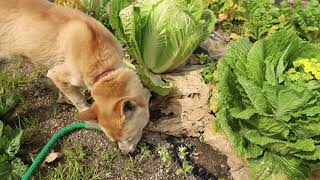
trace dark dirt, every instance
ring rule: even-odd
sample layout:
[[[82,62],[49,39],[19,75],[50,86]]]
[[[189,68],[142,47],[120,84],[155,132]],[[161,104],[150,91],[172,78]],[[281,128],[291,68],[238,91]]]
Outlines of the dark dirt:
[[[102,179],[208,179],[208,175],[214,179],[220,178],[231,179],[225,156],[214,150],[210,146],[200,142],[200,140],[195,138],[179,138],[153,132],[145,132],[140,143],[146,143],[151,151],[153,155],[142,162],[139,165],[143,172],[138,174],[131,173],[126,170],[128,166],[129,160],[128,156],[119,155],[114,159],[111,167],[105,166],[111,174],[111,177]],[[11,117],[6,120],[11,122],[16,121],[18,117],[30,117],[37,122],[25,129],[23,145],[21,146],[20,155],[25,163],[29,164],[32,162],[31,157],[35,157],[51,136],[63,127],[75,122],[73,117],[76,112],[75,108],[68,104],[60,104],[56,103],[58,96],[58,92],[54,85],[43,75],[41,75],[30,83],[18,85],[24,93],[26,97],[25,105],[17,107]],[[174,147],[180,144],[192,144],[192,149],[190,159],[200,173],[191,173],[177,175],[176,171],[178,167],[177,161],[170,165],[161,161],[159,156],[154,148],[158,146],[169,148],[174,152]],[[82,144],[84,148],[94,152],[97,149],[109,150],[117,148],[117,144],[110,141],[101,133],[85,130],[80,130],[63,138],[54,148],[55,151],[60,152],[62,147],[62,143],[68,143],[72,146],[76,141]],[[0,71],[10,73],[14,72],[25,73],[32,71],[30,65],[24,64],[18,69],[10,69],[2,68],[8,66],[2,64]],[[60,162],[63,166],[64,158],[63,157],[53,163],[42,166],[38,171],[42,176],[46,177],[48,167],[56,167]],[[91,161],[103,161],[99,156],[95,155],[90,158],[84,161],[90,166]],[[139,153],[131,156],[136,159],[139,158]]]

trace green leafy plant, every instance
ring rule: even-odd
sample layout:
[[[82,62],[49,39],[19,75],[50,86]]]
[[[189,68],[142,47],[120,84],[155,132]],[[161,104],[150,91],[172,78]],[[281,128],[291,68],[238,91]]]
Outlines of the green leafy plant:
[[[225,31],[246,36],[255,41],[271,35],[273,33],[280,30],[289,30],[294,31],[301,37],[309,41],[315,42],[319,42],[320,32],[320,21],[318,17],[320,16],[320,4],[318,0],[311,0],[304,3],[300,0],[295,1],[293,5],[284,0],[279,6],[274,6],[274,0],[252,0],[248,1],[244,0],[225,0],[221,1],[210,1],[209,6],[218,16],[218,26]]]
[[[109,19],[107,9],[107,7],[109,0],[80,0],[82,8],[83,11],[87,14],[93,17],[99,21],[106,27],[110,30],[111,30],[110,24],[109,23]]]
[[[0,179],[19,179],[22,175],[26,169],[26,167],[20,158],[16,157],[20,147],[21,139],[23,134],[23,130],[19,129],[12,129],[9,125],[5,125],[0,119],[0,170],[1,168],[0,175]],[[0,95],[0,118],[7,114],[12,108],[16,106],[18,100],[15,95],[8,94],[8,91],[3,91]],[[7,92],[4,94],[2,93]]]
[[[214,2],[211,6],[212,9],[216,9],[215,12],[219,12],[219,27],[226,31],[246,36],[255,41],[264,37],[268,35],[274,31],[273,25],[278,23],[279,9],[273,6],[274,0],[252,0],[248,1],[240,0],[229,0],[225,1],[224,5],[220,7],[216,5],[219,2]]]
[[[14,107],[17,105],[18,100],[15,95],[3,94],[0,93],[0,117],[2,117],[4,115]]]
[[[20,179],[26,169],[26,165],[24,163],[20,158],[19,152],[22,139],[24,134],[22,128],[24,123],[20,123],[20,117],[17,115],[13,116],[18,118],[18,123],[15,121],[8,124],[10,119],[12,110],[21,102],[24,103],[25,98],[23,95],[23,91],[18,87],[24,84],[32,82],[39,76],[41,70],[37,69],[25,75],[20,74],[17,68],[21,69],[21,62],[17,61],[16,63],[10,64],[5,64],[7,69],[1,69],[0,76],[0,179],[6,180],[13,179]],[[11,128],[14,126],[15,124],[15,128]]]
[[[81,7],[81,3],[80,0],[54,0],[53,2],[58,5],[71,8],[80,9],[81,9],[82,5]]]
[[[5,179],[3,180],[10,179],[20,179],[26,169],[26,167],[19,157],[15,157],[18,152],[20,147],[21,139],[23,132],[23,130],[19,129],[12,129],[9,125],[5,125],[1,120],[0,122],[0,170],[1,168],[0,175],[0,179]]]
[[[295,30],[296,33],[301,37],[309,41],[314,42],[319,42],[320,34],[320,22],[319,18],[320,14],[320,4],[318,0],[311,0],[305,3],[304,5],[301,0],[297,0],[294,4],[285,3],[285,2],[281,3],[280,8],[281,16],[279,16],[279,24],[274,27],[279,28],[277,27],[282,28]]]
[[[226,10],[230,10],[235,4],[235,1],[233,0],[208,0],[208,5],[211,10],[216,13],[223,13],[228,11]]]
[[[245,8],[241,6],[240,2],[242,2],[239,0],[210,0],[209,3],[209,8],[218,16],[217,25],[218,28],[221,29],[226,32],[235,32],[239,34],[241,34],[242,31],[243,33],[243,24],[246,20],[247,22],[246,12]]]
[[[181,174],[190,173],[193,169],[194,167],[190,165],[191,164],[187,161],[184,161],[181,167],[179,167],[176,171],[177,174]]]
[[[186,146],[180,146],[178,149],[178,157],[179,155],[180,159],[185,160],[187,155],[188,155],[188,154],[187,150],[186,152],[187,148]]]
[[[279,9],[273,6],[274,1],[272,0],[265,0],[261,1],[257,0],[252,0],[248,2],[250,3],[241,2],[241,6],[243,6],[246,10],[246,17],[247,21],[245,21],[243,26],[245,31],[244,35],[255,41],[265,37],[272,33],[273,29],[272,28],[274,24],[278,23]]]
[[[206,8],[205,3],[201,0],[179,0],[175,1],[167,0],[160,0],[150,1],[148,0],[138,1],[130,5],[124,0],[111,0],[109,6],[110,23],[115,32],[116,36],[124,42],[128,47],[128,52],[136,61],[139,66],[143,67],[138,73],[142,78],[143,82],[152,90],[159,94],[164,95],[168,94],[172,86],[166,83],[161,83],[161,77],[153,76],[153,72],[158,74],[171,71],[185,63],[188,57],[200,43],[213,29],[215,22],[213,12]]]
[[[260,40],[252,44],[246,37],[230,44],[226,56],[218,63],[218,69],[220,74],[219,87],[219,93],[220,105],[215,124],[218,129],[227,135],[233,147],[247,162],[252,171],[254,178],[265,179],[279,178],[287,176],[291,179],[308,179],[311,171],[311,167],[320,167],[314,163],[320,161],[320,128],[319,124],[320,118],[320,81],[314,78],[307,81],[294,81],[290,79],[287,72],[301,59],[320,59],[320,48],[302,40],[295,33],[286,31],[281,31],[273,33],[269,38]]]

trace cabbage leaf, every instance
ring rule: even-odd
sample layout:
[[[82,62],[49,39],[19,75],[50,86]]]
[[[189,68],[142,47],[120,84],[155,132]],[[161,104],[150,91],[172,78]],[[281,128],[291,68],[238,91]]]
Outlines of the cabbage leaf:
[[[223,133],[227,135],[235,151],[245,159],[251,170],[254,179],[282,179],[282,177],[288,177],[291,179],[308,179],[310,175],[311,167],[317,165],[320,159],[320,81],[313,77],[307,80],[293,80],[288,77],[288,70],[294,67],[294,62],[300,59],[316,59],[320,65],[320,48],[302,40],[295,34],[289,31],[279,31],[267,38],[251,43],[249,39],[243,38],[231,43],[225,57],[219,61],[218,70],[220,74],[219,89],[219,108],[215,123],[217,128]]]

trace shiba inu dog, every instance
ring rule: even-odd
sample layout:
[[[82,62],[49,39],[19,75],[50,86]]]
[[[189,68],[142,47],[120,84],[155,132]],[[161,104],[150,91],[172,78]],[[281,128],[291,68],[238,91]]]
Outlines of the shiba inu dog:
[[[0,0],[0,56],[8,55],[13,56],[18,56],[31,62],[45,66],[48,70],[47,75],[80,112],[76,117],[81,120],[96,121],[100,125],[107,137],[114,141],[118,141],[119,147],[124,154],[134,151],[137,144],[140,141],[143,129],[147,125],[149,118],[149,106],[150,92],[144,88],[140,80],[135,72],[127,67],[123,60],[124,54],[121,45],[113,35],[104,26],[94,19],[77,10],[70,9],[58,6],[46,0]],[[79,90],[79,87],[85,87],[89,89],[94,100],[92,106],[88,105],[84,96]]]

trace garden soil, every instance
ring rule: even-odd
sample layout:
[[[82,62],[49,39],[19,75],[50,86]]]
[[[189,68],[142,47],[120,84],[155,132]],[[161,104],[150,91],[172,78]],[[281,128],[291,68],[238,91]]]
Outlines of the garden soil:
[[[135,158],[139,158],[140,154],[132,155],[132,157],[119,155],[114,159],[111,166],[101,166],[101,168],[107,168],[109,173],[104,179],[215,179],[222,178],[227,180],[231,178],[226,156],[215,150],[208,145],[203,143],[200,138],[196,138],[173,136],[145,130],[141,143],[148,144],[153,155],[138,164],[141,171],[138,173],[130,173],[130,168],[128,172],[128,164],[130,164],[130,159]],[[45,77],[45,71],[40,70],[40,75],[29,83],[22,84],[18,85],[26,97],[22,104],[15,109],[10,118],[7,118],[8,123],[14,126],[19,118],[22,123],[25,116],[30,120],[26,125],[25,134],[19,155],[25,163],[30,164],[32,160],[46,143],[52,135],[62,128],[76,121],[73,117],[76,112],[75,108],[69,104],[62,104],[57,102],[59,92],[52,83],[52,82]],[[35,179],[40,176],[45,178],[49,168],[57,167],[59,163],[63,166],[65,162],[64,154],[62,152],[63,143],[66,143],[72,147],[75,142],[80,143],[87,150],[93,152],[98,149],[109,150],[117,148],[116,144],[108,140],[102,133],[86,130],[80,130],[66,136],[55,146],[53,150],[62,154],[60,158],[51,163],[44,164],[38,171]],[[159,146],[171,149],[173,153],[178,150],[173,147],[178,147],[185,144],[191,145],[189,161],[194,165],[195,169],[192,173],[177,174],[176,171],[179,167],[179,158],[175,162],[170,164],[162,162],[154,147]],[[35,71],[36,67],[21,62],[18,66],[10,64],[17,62],[0,62],[0,71],[11,74],[29,74]],[[96,155],[86,159],[81,163],[90,166],[93,162],[103,164],[104,159]],[[32,123],[31,127],[28,123]],[[36,70],[39,71],[38,66]]]

